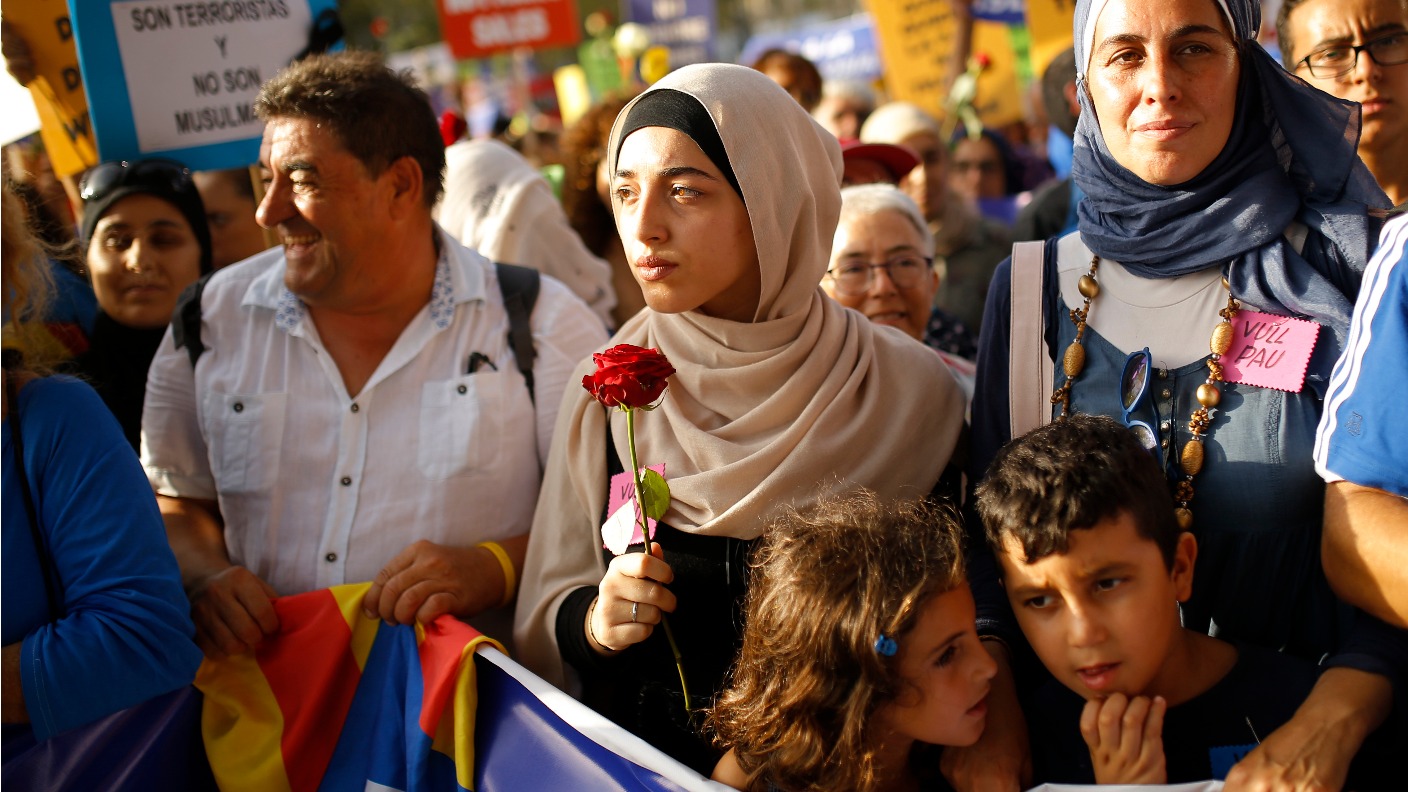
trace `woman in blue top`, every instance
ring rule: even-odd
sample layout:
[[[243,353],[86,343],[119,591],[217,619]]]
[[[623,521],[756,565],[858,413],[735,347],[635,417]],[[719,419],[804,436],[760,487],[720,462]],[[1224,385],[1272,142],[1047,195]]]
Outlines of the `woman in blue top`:
[[[1271,735],[1227,777],[1229,789],[1254,778],[1284,777],[1337,789],[1359,744],[1388,714],[1392,678],[1405,664],[1401,639],[1335,600],[1324,580],[1319,553],[1324,489],[1310,458],[1325,383],[1347,333],[1354,298],[1387,200],[1354,152],[1359,126],[1358,108],[1312,89],[1285,72],[1256,43],[1261,4],[1255,0],[1079,0],[1074,30],[1081,114],[1076,133],[1073,177],[1086,196],[1079,207],[1079,231],[1045,245],[1044,294],[1014,306],[1012,264],[1004,262],[995,274],[980,338],[979,373],[973,411],[973,477],[976,481],[1012,431],[1010,416],[1025,404],[1040,403],[1054,419],[1069,411],[1108,415],[1146,424],[1179,503],[1178,522],[1198,537],[1199,554],[1192,596],[1182,611],[1185,625],[1215,635],[1329,662],[1314,692],[1291,722]],[[1226,381],[1213,328],[1247,310],[1318,322],[1320,334],[1295,392]],[[1019,387],[1009,392],[1009,360],[1030,342],[1055,362],[1054,392]],[[990,633],[1019,641],[994,598],[979,609]],[[1124,376],[1143,364],[1148,374],[1145,396],[1124,407]],[[1011,320],[1042,308],[1041,338],[1014,337]],[[1018,731],[996,711],[985,741]],[[1149,356],[1126,368],[1126,358],[1147,348]]]
[[[150,486],[118,423],[89,386],[67,377],[44,377],[13,364],[7,348],[3,436],[3,504],[2,591],[4,753],[7,758],[23,747],[190,683],[200,662],[186,600]],[[7,188],[3,194],[3,264],[7,315],[18,318],[30,314],[44,297],[43,258],[29,235],[15,197]]]

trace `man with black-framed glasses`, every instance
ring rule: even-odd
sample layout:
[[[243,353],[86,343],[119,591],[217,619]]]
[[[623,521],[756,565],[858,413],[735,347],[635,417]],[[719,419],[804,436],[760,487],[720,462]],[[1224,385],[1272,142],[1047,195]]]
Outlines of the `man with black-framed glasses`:
[[[1394,213],[1408,212],[1408,0],[1284,0],[1276,20],[1284,66],[1322,91],[1360,104],[1363,112],[1359,154],[1395,205]]]

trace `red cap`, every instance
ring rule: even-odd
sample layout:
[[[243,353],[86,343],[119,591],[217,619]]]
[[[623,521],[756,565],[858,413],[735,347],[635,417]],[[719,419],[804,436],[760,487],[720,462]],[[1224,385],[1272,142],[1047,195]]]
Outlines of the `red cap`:
[[[446,110],[439,119],[439,127],[444,144],[447,148],[462,138],[468,129],[466,120],[453,110]]]
[[[865,143],[857,140],[841,141],[843,160],[871,160],[877,162],[890,172],[896,182],[919,165],[920,159],[914,152],[904,146],[884,143]]]

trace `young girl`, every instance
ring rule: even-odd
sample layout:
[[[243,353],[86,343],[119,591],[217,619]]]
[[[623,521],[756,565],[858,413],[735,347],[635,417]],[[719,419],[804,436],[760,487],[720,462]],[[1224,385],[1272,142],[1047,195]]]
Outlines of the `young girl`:
[[[710,717],[721,744],[729,748],[712,777],[740,790],[899,790],[927,788],[938,781],[938,761],[932,746],[973,744],[984,729],[987,695],[996,666],[975,635],[975,607],[966,582],[957,524],[950,514],[919,502],[887,503],[864,493],[824,502],[806,515],[793,515],[768,531],[754,561],[742,651],[727,689]]]

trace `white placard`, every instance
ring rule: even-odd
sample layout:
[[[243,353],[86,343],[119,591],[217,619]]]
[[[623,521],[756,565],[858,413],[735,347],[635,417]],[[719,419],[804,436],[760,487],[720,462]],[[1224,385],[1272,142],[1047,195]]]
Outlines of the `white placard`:
[[[290,55],[305,48],[312,18],[306,0],[226,0],[222,2],[137,2],[113,2],[111,10],[138,141],[143,151],[178,149],[245,139],[260,136],[263,124],[253,113],[253,104],[262,83],[286,66]]]

